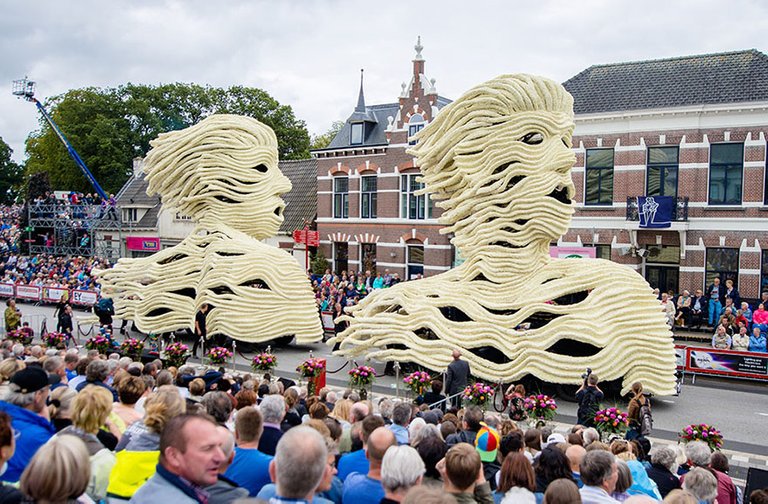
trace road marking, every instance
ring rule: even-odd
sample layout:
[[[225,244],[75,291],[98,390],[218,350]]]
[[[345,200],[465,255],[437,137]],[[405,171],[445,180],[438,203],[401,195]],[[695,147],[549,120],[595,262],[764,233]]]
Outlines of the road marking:
[[[671,404],[672,404],[676,403],[672,400],[666,399],[662,399],[662,403],[663,402]]]
[[[757,414],[763,416],[768,416],[768,413],[758,412],[754,412]]]

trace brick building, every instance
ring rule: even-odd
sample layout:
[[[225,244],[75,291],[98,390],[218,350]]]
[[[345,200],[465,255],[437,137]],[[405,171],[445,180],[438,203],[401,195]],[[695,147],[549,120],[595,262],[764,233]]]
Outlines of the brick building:
[[[439,234],[439,209],[433,208],[428,196],[413,194],[422,187],[417,180],[419,173],[412,157],[406,154],[410,137],[431,121],[440,109],[451,101],[438,95],[434,79],[430,80],[425,76],[425,61],[421,54],[420,39],[415,46],[416,52],[409,84],[404,82],[396,102],[376,105],[365,105],[362,76],[357,104],[342,128],[327,148],[312,152],[317,159],[317,229],[320,233],[321,247],[337,273],[344,270],[382,272],[387,269],[403,278],[412,278],[418,275],[428,276],[448,270],[454,262],[454,252],[448,238]]]
[[[573,144],[577,159],[572,174],[576,189],[576,213],[570,230],[556,245],[596,247],[597,256],[628,265],[644,275],[652,286],[675,290],[702,288],[716,276],[734,279],[742,296],[752,300],[768,287],[768,191],[766,184],[766,132],[768,128],[768,56],[755,50],[593,66],[563,83],[574,98],[576,125]],[[455,253],[446,236],[439,235],[438,209],[411,193],[418,187],[413,159],[405,153],[409,136],[428,123],[449,100],[438,96],[433,81],[426,79],[419,43],[410,84],[404,84],[397,103],[366,106],[361,86],[357,107],[328,148],[313,152],[318,160],[318,226],[323,250],[337,271],[385,268],[408,275],[441,273],[456,263]],[[674,219],[670,228],[648,230],[639,227],[637,196],[674,196],[676,204]]]
[[[768,287],[768,191],[766,184],[766,132],[768,128],[768,56],[755,50],[593,66],[563,83],[574,97],[576,124],[573,143],[577,158],[573,171],[577,209],[570,231],[558,244],[596,246],[598,256],[629,265],[645,276],[653,287],[676,290],[702,288],[716,276],[733,279],[743,298],[754,299]],[[638,221],[637,196],[676,197],[676,208],[670,229],[640,229]]]

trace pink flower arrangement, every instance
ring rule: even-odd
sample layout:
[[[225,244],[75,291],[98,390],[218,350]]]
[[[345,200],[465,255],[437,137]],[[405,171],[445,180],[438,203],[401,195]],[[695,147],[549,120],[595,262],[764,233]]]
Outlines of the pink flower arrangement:
[[[602,433],[617,434],[625,432],[629,426],[628,414],[614,407],[611,407],[597,412],[594,418],[596,429]]]
[[[32,343],[33,337],[26,332],[19,329],[14,329],[16,330],[9,331],[6,336],[7,339],[20,343],[24,345],[28,345]]]
[[[164,353],[164,359],[167,365],[169,366],[179,367],[185,364],[189,356],[189,347],[185,344],[179,342],[175,342],[166,346]]]
[[[126,338],[122,343],[120,347],[121,352],[127,356],[132,358],[136,358],[140,357],[143,351],[144,347],[144,343],[136,338]]]
[[[373,383],[376,376],[375,370],[369,366],[362,365],[351,369],[348,373],[350,376],[350,386],[353,388],[363,388]]]
[[[490,386],[480,382],[477,382],[466,387],[463,392],[462,397],[466,403],[482,406],[486,404],[488,400],[492,398],[494,394],[494,389]]]
[[[679,434],[680,439],[685,443],[692,441],[702,441],[707,443],[712,450],[718,450],[722,448],[723,444],[723,437],[721,432],[714,427],[703,423],[701,424],[691,424],[682,429],[682,430]]]
[[[52,331],[53,332],[49,332],[42,337],[47,346],[54,348],[65,345],[69,337],[64,333]]]
[[[218,365],[225,364],[228,360],[232,358],[233,352],[224,347],[213,347],[208,351],[207,356],[211,364],[214,364]]]
[[[528,413],[528,416],[533,418],[551,421],[555,416],[557,408],[557,404],[553,398],[547,395],[541,394],[532,394],[524,399],[524,403],[523,406]]]
[[[425,371],[416,371],[403,378],[403,382],[407,385],[414,394],[418,395],[422,395],[427,386],[429,386],[432,380],[430,374]]]
[[[109,339],[104,336],[100,334],[90,338],[86,341],[85,346],[88,350],[97,350],[101,354],[107,354],[112,348],[112,346]]]
[[[255,355],[252,361],[251,366],[254,371],[269,372],[277,366],[277,358],[274,354],[266,352],[262,352],[256,355]]]
[[[320,375],[325,368],[325,363],[319,359],[315,358],[309,358],[304,361],[296,368],[302,377],[309,378],[316,377]]]

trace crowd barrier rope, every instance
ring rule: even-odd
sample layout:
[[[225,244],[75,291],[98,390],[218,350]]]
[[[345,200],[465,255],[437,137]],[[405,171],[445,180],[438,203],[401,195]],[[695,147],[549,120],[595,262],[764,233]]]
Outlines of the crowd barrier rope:
[[[27,301],[40,303],[55,304],[59,302],[66,297],[72,304],[87,307],[92,307],[98,300],[98,294],[94,291],[79,289],[72,289],[61,287],[44,287],[22,284],[4,283],[0,283],[0,298],[15,298]]]

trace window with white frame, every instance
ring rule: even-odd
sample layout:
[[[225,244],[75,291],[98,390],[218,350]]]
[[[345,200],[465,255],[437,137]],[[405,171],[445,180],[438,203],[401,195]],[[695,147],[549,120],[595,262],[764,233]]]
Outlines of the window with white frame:
[[[424,275],[424,246],[420,244],[407,244],[407,279],[412,280]]]
[[[611,205],[613,201],[614,149],[601,149],[587,149],[586,153],[585,176],[586,180],[585,185],[585,194],[584,201],[585,205]]]
[[[423,194],[417,195],[416,192],[424,188],[424,184],[418,181],[419,173],[411,174],[401,175],[401,207],[400,214],[401,218],[421,220],[431,218],[432,210],[432,205],[427,195]]]
[[[361,179],[361,205],[360,214],[361,218],[366,218],[375,219],[377,216],[377,176],[363,176]]]
[[[416,140],[412,138],[417,133],[425,126],[425,121],[424,117],[420,114],[415,114],[409,118],[409,122],[408,131],[409,145],[416,145]]]
[[[349,217],[349,195],[348,191],[349,187],[349,181],[348,177],[337,177],[333,179],[333,217],[339,219],[345,219]]]
[[[359,145],[363,143],[364,137],[364,123],[360,122],[360,123],[351,123],[350,140],[350,145]]]
[[[742,205],[742,186],[744,151],[744,143],[722,143],[710,145],[709,195],[709,205]]]
[[[134,223],[138,222],[138,208],[122,208],[123,218],[124,222]]]

